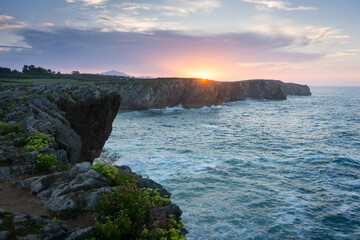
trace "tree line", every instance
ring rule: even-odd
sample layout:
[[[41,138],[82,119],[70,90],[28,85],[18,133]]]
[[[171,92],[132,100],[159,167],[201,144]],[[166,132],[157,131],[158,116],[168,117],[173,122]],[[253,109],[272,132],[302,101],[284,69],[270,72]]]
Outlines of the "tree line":
[[[37,67],[33,65],[24,65],[21,72],[15,69],[13,70],[7,67],[0,67],[0,82],[2,77],[4,80],[5,78],[28,79],[71,79],[81,81],[113,81],[126,80],[131,79],[127,77],[117,76],[111,76],[94,74],[82,73],[78,71],[72,71],[71,74],[66,74],[41,67]]]
[[[19,72],[19,71],[15,69],[13,70],[7,67],[0,67],[0,74],[12,74],[10,73],[17,74],[21,73],[25,74],[44,75],[58,74],[62,74],[58,71],[56,74],[54,70],[44,68],[39,66],[40,67],[36,67],[33,65],[24,65],[22,69],[22,72]],[[76,75],[81,73],[78,71],[71,71],[73,72],[70,74]]]

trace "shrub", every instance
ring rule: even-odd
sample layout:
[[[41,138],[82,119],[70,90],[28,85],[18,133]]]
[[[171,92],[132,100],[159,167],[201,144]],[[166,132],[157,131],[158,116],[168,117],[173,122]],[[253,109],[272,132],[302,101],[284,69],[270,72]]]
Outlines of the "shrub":
[[[118,187],[117,189],[112,192],[105,192],[101,197],[100,203],[93,209],[98,215],[97,221],[98,229],[98,236],[103,236],[107,235],[103,231],[108,227],[116,225],[113,229],[114,234],[125,237],[125,239],[135,239],[141,227],[144,223],[150,210],[151,204],[149,200],[141,190],[134,183],[130,183],[125,186]],[[101,238],[105,240],[109,238]]]
[[[57,161],[56,156],[55,156],[52,154],[38,154],[36,158],[36,164],[35,166],[38,171],[46,172],[51,170],[49,169],[58,162]]]
[[[32,133],[26,140],[25,150],[26,152],[30,152],[44,148],[49,146],[49,142],[51,141],[51,137],[48,136],[44,133],[39,132],[37,133]]]
[[[170,218],[167,229],[160,228],[156,228],[150,231],[148,229],[144,229],[141,234],[141,237],[145,239],[152,240],[159,240],[157,239],[164,240],[186,240],[185,236],[181,235],[181,233],[180,229],[184,227],[184,225],[181,220],[177,222],[176,220],[172,219],[171,215]]]
[[[107,216],[103,222],[96,222],[97,239],[126,239],[126,237],[131,231],[131,220],[123,213],[121,217],[112,220],[108,217]]]
[[[15,105],[15,104],[14,100],[11,99],[9,100],[7,105],[10,107],[14,107]]]
[[[52,102],[56,101],[55,100],[55,97],[50,93],[47,95],[47,99]]]
[[[67,99],[70,99],[70,95],[65,91],[63,91],[62,90],[61,95]]]
[[[9,141],[10,140],[14,140],[17,136],[21,135],[24,131],[23,126],[21,121],[20,123],[14,124],[0,124],[1,126],[0,135],[5,136],[1,139]]]
[[[124,185],[127,183],[133,183],[134,179],[131,177],[125,174],[120,173],[118,169],[109,163],[105,161],[99,161],[94,164],[93,163],[92,169],[105,176],[108,180],[109,181],[111,186],[117,186]]]
[[[142,190],[144,194],[149,200],[151,204],[151,207],[159,207],[169,205],[172,203],[170,199],[165,197],[161,197],[157,190],[154,190],[150,188],[145,188]]]

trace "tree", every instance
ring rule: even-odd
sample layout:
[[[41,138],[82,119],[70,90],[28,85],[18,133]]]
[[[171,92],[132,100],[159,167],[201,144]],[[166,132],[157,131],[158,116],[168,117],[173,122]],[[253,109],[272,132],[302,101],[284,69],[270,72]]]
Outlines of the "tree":
[[[6,67],[0,67],[0,73],[11,73],[11,69]]]
[[[72,71],[72,73],[70,74],[75,75],[79,75],[81,73],[78,71]]]
[[[27,66],[29,65],[24,65],[22,71],[22,73],[31,74],[42,75],[51,74],[55,74],[55,72],[50,69],[46,69],[41,67],[36,67],[33,65]]]

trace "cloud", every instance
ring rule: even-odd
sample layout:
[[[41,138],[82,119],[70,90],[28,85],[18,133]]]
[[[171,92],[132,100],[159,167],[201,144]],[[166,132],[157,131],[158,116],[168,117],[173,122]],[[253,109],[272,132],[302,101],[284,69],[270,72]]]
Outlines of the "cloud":
[[[66,2],[71,3],[81,2],[85,4],[86,5],[101,5],[107,2],[107,0],[66,0]]]
[[[338,52],[325,55],[325,57],[329,58],[338,57],[350,56],[354,56],[358,55],[359,52],[360,54],[360,49],[348,49],[346,50],[340,51]]]
[[[268,8],[275,8],[281,10],[289,11],[306,10],[317,10],[316,8],[310,7],[301,6],[295,7],[288,7],[289,3],[284,1],[280,1],[260,0],[241,0],[241,1],[249,3],[258,4],[258,6],[264,6]],[[263,8],[261,7],[257,9],[261,10]]]
[[[27,24],[24,22],[9,22],[6,20],[10,20],[14,19],[14,17],[5,15],[0,15],[0,30],[11,29],[22,28],[26,26]]]
[[[351,52],[360,52],[360,49],[349,49],[347,50],[344,51]]]
[[[38,26],[47,27],[54,26],[54,24],[52,23],[38,23],[33,25]]]
[[[168,16],[186,16],[192,13],[201,12],[208,13],[217,8],[221,6],[220,1],[216,0],[169,0],[162,2],[142,3],[126,2],[119,4],[114,4],[113,6],[117,7],[125,11],[127,11],[137,15],[139,10],[154,11],[159,11],[161,15]]]
[[[0,15],[0,21],[9,20],[14,19],[14,17],[5,15]]]
[[[329,58],[330,57],[337,57],[352,56],[357,55],[356,53],[352,52],[344,52],[340,51],[342,52],[338,52],[330,54],[325,55],[325,57]]]
[[[350,36],[346,35],[332,35],[328,37],[330,38],[343,39],[347,39],[352,38]]]
[[[13,20],[14,18],[15,17],[4,15],[0,15],[0,30],[15,29],[22,28],[28,26],[32,26],[30,25],[44,27],[53,26],[53,24],[51,23],[42,23],[30,24],[23,22],[10,22],[6,20]]]
[[[16,62],[31,62],[38,65],[47,64],[57,65],[62,68],[104,69],[120,67],[153,71],[166,72],[169,62],[183,61],[184,62],[216,59],[231,62],[295,62],[319,59],[322,55],[316,54],[294,53],[282,51],[283,47],[294,45],[295,39],[288,36],[269,36],[251,32],[202,36],[194,36],[172,31],[157,31],[149,33],[102,31],[102,29],[84,30],[78,30],[66,28],[56,29],[50,32],[46,32],[37,30],[23,29],[17,31],[27,44],[33,47],[18,54],[14,52],[1,52],[6,57],[0,58]],[[0,65],[5,63],[0,61]]]
[[[9,51],[12,49],[8,47],[0,47],[0,52],[3,51]]]

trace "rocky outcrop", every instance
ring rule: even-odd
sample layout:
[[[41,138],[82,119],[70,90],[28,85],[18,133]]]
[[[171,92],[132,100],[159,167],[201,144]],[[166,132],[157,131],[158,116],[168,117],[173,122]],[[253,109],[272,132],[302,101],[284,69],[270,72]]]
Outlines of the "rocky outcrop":
[[[65,240],[84,239],[91,238],[95,231],[95,227],[91,226],[91,227],[71,229],[56,222],[52,221],[52,217],[47,214],[39,216],[32,216],[26,213],[14,213],[10,212],[0,209],[0,222],[7,221],[7,227],[9,231],[0,231],[0,239],[31,239],[56,240],[64,239]],[[19,233],[19,237],[15,238],[14,233],[15,232]]]
[[[116,90],[122,97],[122,102],[119,109],[130,110],[139,110],[153,108],[162,108],[180,105],[186,108],[198,108],[206,106],[218,105],[227,102],[243,100],[248,98],[257,99],[268,99],[283,100],[287,98],[287,95],[302,95],[306,96],[311,94],[310,90],[308,86],[283,82],[276,80],[253,80],[230,82],[221,82],[198,79],[179,79],[166,79],[130,80],[108,85],[103,85],[102,88]]]
[[[18,186],[30,192],[38,197],[42,202],[42,204],[46,210],[71,215],[76,214],[82,211],[90,211],[92,207],[99,202],[99,195],[106,190],[110,190],[117,187],[111,188],[107,179],[102,175],[91,169],[91,165],[87,162],[83,162],[75,165],[72,169],[62,172],[36,177],[29,178],[17,182]],[[171,196],[171,194],[159,184],[148,178],[142,178],[142,176],[132,172],[130,168],[126,166],[119,166],[118,168],[120,172],[131,176],[135,179],[137,179],[137,184],[139,188],[146,188],[157,189],[157,190],[161,196]]]
[[[72,98],[60,98],[55,102],[61,110],[65,112],[65,117],[70,123],[73,130],[80,135],[82,142],[82,146],[78,162],[82,162],[86,161],[91,162],[96,158],[99,157],[103,147],[106,141],[110,135],[112,130],[112,123],[116,116],[120,105],[120,96],[114,92],[108,93],[94,87],[78,88],[77,87],[66,90],[71,93]]]
[[[35,159],[38,154],[53,154],[57,159],[65,164],[73,164],[86,161],[92,163],[94,159],[100,155],[101,150],[112,130],[112,123],[117,113],[120,103],[120,96],[115,92],[107,92],[93,86],[80,86],[74,83],[52,85],[48,84],[36,85],[1,85],[0,116],[2,127],[0,134],[0,182],[19,178],[26,173],[33,173],[35,164]],[[48,147],[29,152],[26,152],[17,144],[35,132],[40,132],[52,137]]]
[[[310,88],[306,85],[303,85],[291,83],[287,83],[284,88],[285,91],[287,95],[307,96],[310,96],[311,94]]]

